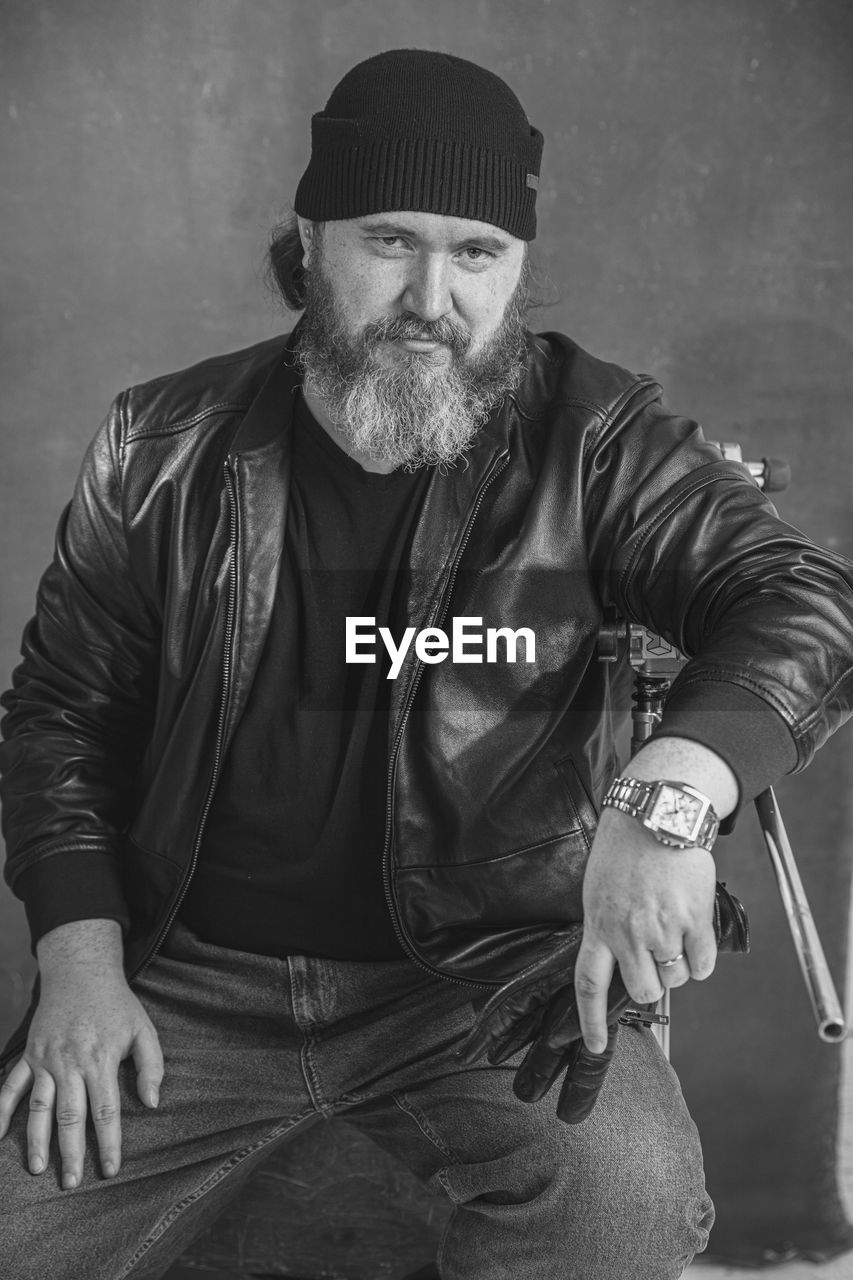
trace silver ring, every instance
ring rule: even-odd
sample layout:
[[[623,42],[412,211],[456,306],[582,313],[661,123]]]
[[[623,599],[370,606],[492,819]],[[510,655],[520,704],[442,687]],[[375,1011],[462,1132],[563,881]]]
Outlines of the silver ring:
[[[664,968],[672,966],[684,958],[685,953],[683,951],[670,959],[660,960],[655,959],[655,964],[660,968]]]

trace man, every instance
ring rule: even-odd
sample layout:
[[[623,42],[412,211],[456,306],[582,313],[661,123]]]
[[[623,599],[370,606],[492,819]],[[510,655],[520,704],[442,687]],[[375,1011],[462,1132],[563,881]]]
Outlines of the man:
[[[615,1028],[621,1009],[713,972],[716,950],[713,844],[716,828],[771,780],[803,764],[843,717],[849,694],[851,583],[848,566],[785,525],[738,467],[723,461],[693,423],[665,412],[656,383],[595,360],[561,335],[529,336],[523,324],[542,140],[508,86],[486,70],[448,55],[395,50],[354,67],[313,121],[311,160],[295,195],[296,226],[277,240],[272,257],[288,300],[306,310],[296,333],[124,392],[92,446],[60,532],[5,710],[3,756],[9,882],[28,908],[42,980],[32,1021],[11,1042],[0,1113],[7,1276],[158,1277],[274,1147],[318,1119],[342,1113],[456,1204],[438,1261],[444,1279],[676,1277],[705,1243],[712,1218],[696,1135],[673,1076],[647,1031]],[[670,636],[692,659],[676,684],[659,730],[615,786],[609,669],[596,661],[596,634],[607,606]],[[558,1116],[543,1089],[565,1073]],[[656,814],[645,782],[662,782]]]

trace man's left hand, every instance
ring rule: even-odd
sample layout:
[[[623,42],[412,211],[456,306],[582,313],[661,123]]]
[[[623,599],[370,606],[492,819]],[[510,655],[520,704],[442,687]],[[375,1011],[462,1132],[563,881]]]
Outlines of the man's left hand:
[[[556,1113],[567,1122],[578,1123],[591,1112],[615,1050],[619,1016],[629,1004],[646,1005],[658,1001],[665,987],[680,986],[690,978],[705,979],[714,971],[718,947],[730,951],[748,951],[748,925],[741,904],[716,880],[713,856],[701,848],[680,849],[664,846],[638,820],[611,807],[602,811],[584,877],[584,924],[569,925],[552,936],[550,949],[498,990],[482,1009],[462,1049],[463,1060],[470,1064],[484,1054],[497,1065],[527,1045],[528,1051],[516,1074],[514,1090],[522,1100],[537,1101],[565,1071]],[[738,781],[721,756],[696,741],[661,736],[647,743],[631,760],[630,775],[647,780],[665,778],[687,781],[709,796],[719,817],[731,814],[738,798]]]
[[[718,954],[713,925],[713,905],[716,877],[713,855],[700,848],[680,849],[664,847],[634,818],[608,808],[602,813],[584,879],[584,933],[575,969],[574,984],[584,1042],[592,1054],[604,1053],[608,1039],[607,997],[616,965],[630,998],[639,1005],[655,1002],[662,996],[664,987],[678,987],[692,978],[702,980],[713,972]]]
[[[557,1117],[568,1123],[580,1123],[592,1112],[616,1048],[618,1022],[632,1001],[616,969],[606,996],[607,1043],[603,1052],[592,1054],[582,1038],[575,984],[576,967],[582,943],[583,925],[573,924],[551,936],[548,949],[506,984],[485,1003],[459,1053],[468,1066],[484,1055],[492,1065],[502,1064],[527,1045],[528,1050],[514,1077],[513,1090],[521,1100],[534,1103],[544,1096],[560,1076],[564,1076],[557,1105]],[[749,950],[748,920],[741,904],[722,884],[717,884],[712,910],[711,927],[718,951],[744,952]]]

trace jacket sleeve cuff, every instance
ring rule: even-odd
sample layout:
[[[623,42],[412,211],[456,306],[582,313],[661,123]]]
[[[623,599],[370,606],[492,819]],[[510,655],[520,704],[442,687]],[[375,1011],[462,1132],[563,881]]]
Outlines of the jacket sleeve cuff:
[[[795,742],[789,727],[781,715],[764,699],[739,685],[717,681],[706,681],[679,688],[676,684],[667,700],[662,718],[652,737],[681,737],[700,743],[717,753],[732,769],[740,789],[736,809],[721,822],[720,834],[730,834],[741,809],[765,789],[796,768],[798,756]]]
[[[33,951],[38,940],[47,933],[60,925],[83,919],[115,919],[126,932],[130,922],[129,912],[118,877],[114,857],[102,851],[81,850],[72,852],[61,852],[44,857],[20,873],[15,879],[14,892],[23,901],[30,929]]]

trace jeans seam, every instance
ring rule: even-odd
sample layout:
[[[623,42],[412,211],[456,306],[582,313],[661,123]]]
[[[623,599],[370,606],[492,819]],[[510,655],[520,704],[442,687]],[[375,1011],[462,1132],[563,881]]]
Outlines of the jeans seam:
[[[286,960],[290,981],[293,1005],[294,1019],[303,1037],[303,1042],[300,1048],[300,1059],[304,1080],[313,1104],[322,1115],[327,1118],[332,1114],[331,1104],[324,1097],[317,1070],[312,1057],[312,1050],[316,1042],[312,1033],[316,1024],[306,1016],[301,1005],[301,986],[300,977],[294,963],[297,958],[288,956]]]
[[[447,1243],[451,1233],[452,1228],[460,1211],[460,1206],[457,1202],[453,1201],[449,1191],[442,1180],[442,1184],[446,1192],[454,1205],[454,1207],[439,1241],[436,1253],[436,1266],[440,1275],[444,1275],[444,1265]]]
[[[451,1164],[458,1164],[459,1160],[433,1129],[425,1115],[404,1091],[394,1091],[392,1096],[396,1106],[413,1120],[426,1138],[441,1152]],[[437,1176],[441,1179],[441,1172]]]
[[[217,1185],[250,1156],[317,1113],[309,1110],[278,1125],[265,1137],[235,1153],[182,1200],[175,1204],[162,1216],[131,1258],[117,1279],[124,1280],[144,1255],[165,1233],[183,1213]]]
[[[425,1115],[404,1091],[396,1091],[391,1094],[395,1105],[414,1122],[429,1142],[453,1165],[457,1165],[461,1162],[433,1129]],[[443,1274],[443,1265],[446,1243],[459,1211],[460,1205],[450,1186],[445,1169],[439,1169],[434,1176],[453,1206],[453,1210],[438,1245],[436,1260],[439,1274]]]
[[[302,1064],[305,1081],[314,1106],[323,1116],[328,1118],[333,1113],[333,1106],[323,1095],[319,1079],[311,1054],[315,1041],[313,1037],[306,1030],[304,1042],[300,1051],[300,1057]]]

